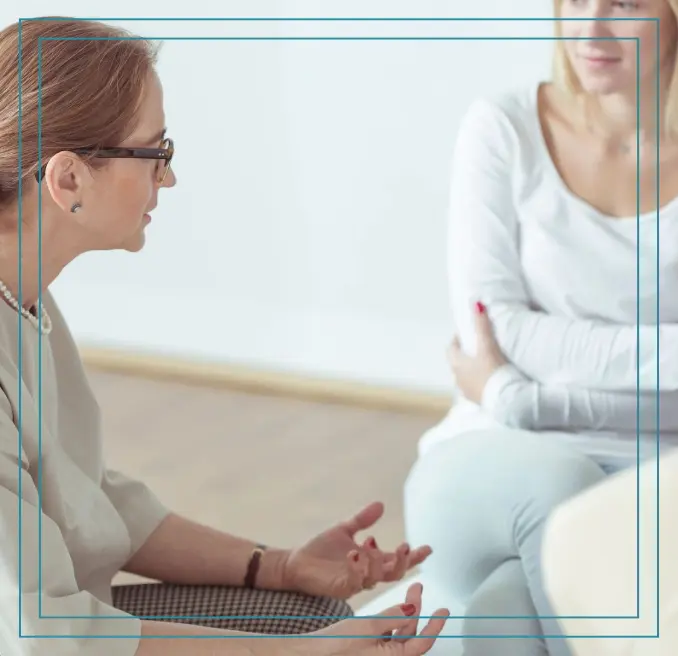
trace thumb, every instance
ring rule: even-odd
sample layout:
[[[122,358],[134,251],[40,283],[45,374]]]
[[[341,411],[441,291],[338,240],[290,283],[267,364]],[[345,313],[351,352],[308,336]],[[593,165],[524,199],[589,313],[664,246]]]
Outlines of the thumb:
[[[374,636],[389,636],[393,633],[407,626],[416,612],[416,606],[413,604],[405,603],[391,607],[372,617],[369,624],[369,635]]]

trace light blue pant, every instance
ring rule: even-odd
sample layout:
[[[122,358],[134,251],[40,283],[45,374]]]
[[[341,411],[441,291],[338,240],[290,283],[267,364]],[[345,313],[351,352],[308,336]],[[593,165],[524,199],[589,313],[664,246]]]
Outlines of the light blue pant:
[[[422,581],[429,580],[450,592],[450,603],[461,602],[466,608],[463,632],[463,643],[465,656],[571,656],[569,650],[554,615],[542,586],[541,557],[542,534],[547,516],[561,502],[606,478],[614,469],[602,466],[569,446],[538,434],[507,429],[469,433],[435,446],[416,462],[407,479],[405,490],[405,522],[408,541],[413,545],[430,544],[434,552],[422,567]],[[492,616],[510,616],[506,619],[493,619]]]

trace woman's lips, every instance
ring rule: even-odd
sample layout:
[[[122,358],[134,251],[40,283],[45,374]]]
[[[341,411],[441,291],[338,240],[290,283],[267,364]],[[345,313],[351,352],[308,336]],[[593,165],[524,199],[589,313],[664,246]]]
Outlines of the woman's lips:
[[[621,61],[619,58],[606,57],[600,56],[585,56],[581,58],[583,59],[587,66],[594,68],[605,68],[613,66],[617,64]]]

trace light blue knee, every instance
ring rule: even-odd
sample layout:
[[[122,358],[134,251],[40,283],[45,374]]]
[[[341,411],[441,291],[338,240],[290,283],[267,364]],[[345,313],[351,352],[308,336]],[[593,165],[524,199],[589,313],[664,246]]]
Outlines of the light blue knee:
[[[450,559],[455,553],[464,562],[466,554],[481,553],[496,565],[515,553],[517,548],[548,516],[560,503],[604,479],[607,475],[593,460],[569,447],[538,434],[508,430],[486,431],[463,435],[434,447],[414,464],[406,480],[404,491],[404,513],[408,540],[415,544],[430,543],[436,553],[425,566]]]

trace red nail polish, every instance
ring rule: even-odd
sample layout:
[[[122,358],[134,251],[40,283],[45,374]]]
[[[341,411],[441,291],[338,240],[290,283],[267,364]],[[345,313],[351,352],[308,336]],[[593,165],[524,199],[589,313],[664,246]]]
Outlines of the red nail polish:
[[[410,551],[409,545],[404,548],[404,554],[405,556],[409,555]]]
[[[367,542],[369,547],[372,548],[376,549],[377,548],[377,544],[375,539],[372,537],[370,538],[369,538]]]
[[[360,561],[359,560],[359,553],[356,552],[352,557],[352,559],[356,562]]]
[[[486,309],[486,307],[482,302],[478,301],[477,303],[476,301],[476,309],[479,314],[481,314],[485,313]]]
[[[416,611],[416,607],[412,604],[404,604],[400,607],[405,615],[410,616],[414,615]]]

